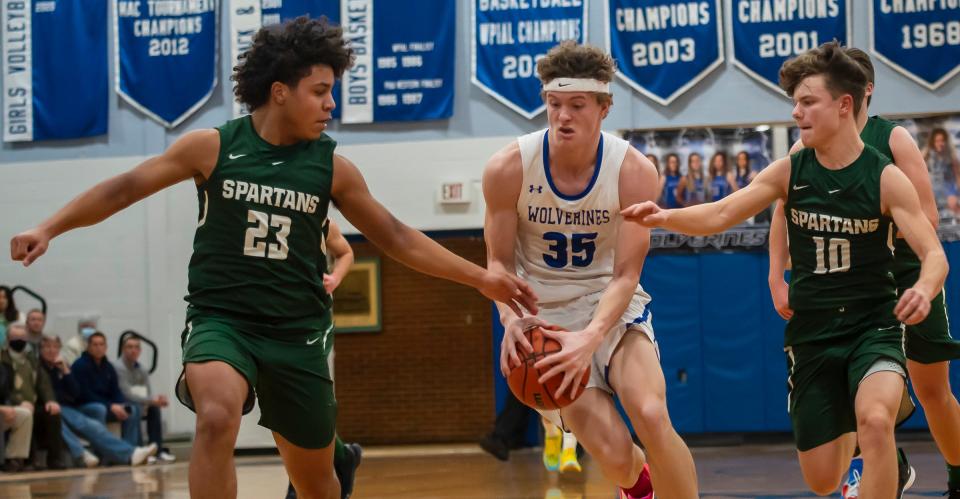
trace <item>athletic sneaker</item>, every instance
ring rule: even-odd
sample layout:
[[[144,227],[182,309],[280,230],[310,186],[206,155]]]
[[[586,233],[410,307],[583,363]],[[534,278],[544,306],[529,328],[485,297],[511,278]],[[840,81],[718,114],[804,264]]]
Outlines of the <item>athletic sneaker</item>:
[[[136,466],[144,464],[148,458],[155,455],[158,449],[156,443],[152,443],[142,447],[136,447],[132,453],[130,463],[132,466]]]
[[[960,488],[956,488],[954,489],[950,489],[945,493],[942,495],[947,496],[947,499],[960,499]]]
[[[636,484],[632,488],[628,490],[618,487],[618,499],[655,499],[655,497],[649,471],[649,466],[645,464],[638,479]]]
[[[172,454],[166,451],[159,451],[156,457],[159,462],[164,463],[172,463],[176,461],[176,457]]]
[[[100,459],[95,455],[87,450],[83,450],[82,460],[85,467],[90,468],[97,467],[100,463]]]
[[[574,471],[579,472],[583,471],[580,464],[579,464],[576,452],[576,447],[570,447],[562,450],[559,467],[561,473]]]
[[[911,488],[916,478],[916,470],[908,463],[906,455],[902,448],[898,448],[897,451],[900,458],[898,464],[898,492],[896,496],[898,499],[902,499],[904,492]]]
[[[341,485],[341,499],[347,499],[351,496],[354,486],[356,471],[360,464],[362,457],[362,449],[360,445],[356,443],[344,443],[345,455],[345,459],[340,463],[334,463],[334,468]]]
[[[549,471],[558,471],[560,464],[560,458],[562,443],[562,432],[557,431],[555,435],[546,434],[544,438],[543,457],[543,461],[545,468]]]
[[[847,478],[841,489],[841,497],[844,499],[857,499],[859,494],[859,490],[863,468],[863,458],[857,455],[851,462]]]

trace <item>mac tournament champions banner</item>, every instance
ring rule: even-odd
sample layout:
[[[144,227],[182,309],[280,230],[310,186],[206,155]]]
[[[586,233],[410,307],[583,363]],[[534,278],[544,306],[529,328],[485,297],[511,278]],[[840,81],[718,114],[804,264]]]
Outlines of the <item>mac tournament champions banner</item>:
[[[218,0],[113,0],[113,6],[116,91],[130,104],[151,118],[169,128],[176,127],[191,115],[207,101],[217,84],[219,21]]]
[[[103,1],[71,0],[0,0],[0,13],[2,17],[3,97],[3,140],[8,142],[80,138],[106,134],[108,120],[107,3]]]
[[[617,63],[618,75],[632,87],[651,99],[665,106],[694,86],[723,62],[720,0],[692,2],[687,0],[664,0],[655,5],[643,0],[606,0],[607,48]]]
[[[305,14],[314,18],[326,16],[333,24],[340,24],[356,55],[355,62],[333,89],[337,106],[333,116],[348,124],[393,121],[429,120],[449,118],[453,113],[456,6],[456,0],[418,0],[416,9],[411,8],[409,3],[390,0],[243,0],[231,4],[232,40],[234,61],[252,42],[252,37],[260,26],[282,22]],[[235,116],[243,112],[235,105]]]
[[[586,0],[471,0],[472,50],[472,82],[484,91],[514,111],[529,119],[537,115],[546,108],[541,97],[541,84],[536,72],[536,62],[552,47],[565,40],[573,40],[583,44],[587,37]]]
[[[779,69],[785,61],[820,45],[835,39],[845,46],[850,39],[850,5],[848,0],[727,0],[730,22],[728,41],[733,47],[733,63],[750,76],[779,93],[784,94],[779,85]]]
[[[887,0],[870,0],[870,44],[873,54],[890,66],[920,84],[931,90],[937,89],[960,71],[960,0],[911,1]]]

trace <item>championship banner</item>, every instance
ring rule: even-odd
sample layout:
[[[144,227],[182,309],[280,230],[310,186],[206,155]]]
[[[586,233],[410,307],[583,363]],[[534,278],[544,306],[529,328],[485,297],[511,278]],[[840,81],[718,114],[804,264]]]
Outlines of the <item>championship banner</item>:
[[[87,2],[83,0],[0,0],[2,8],[3,96],[3,141],[8,142],[80,138],[106,134],[108,120],[107,11],[106,2]]]
[[[960,3],[956,0],[943,0],[924,2],[881,0],[870,0],[870,41],[871,52],[890,66],[916,82],[931,90],[937,89],[960,71]]]
[[[686,0],[662,0],[653,5],[643,0],[606,0],[606,41],[608,50],[617,62],[618,75],[633,88],[649,98],[665,106],[694,86],[723,62],[720,0],[693,2]]]
[[[356,55],[355,63],[335,85],[334,93],[337,106],[333,116],[347,124],[379,122],[424,120],[449,118],[453,111],[456,7],[456,0],[418,0],[418,9],[411,9],[408,3],[385,0],[243,0],[242,8],[231,13],[232,53],[234,62],[252,42],[252,37],[260,26],[284,22],[304,14],[314,18],[325,16],[334,24],[340,24]],[[243,113],[239,105],[234,104],[235,117]]]
[[[134,1],[114,0],[113,5],[114,49],[117,93],[136,109],[169,128],[178,126],[206,102],[217,85],[219,21],[218,0],[172,0]]]
[[[471,0],[472,52],[472,83],[514,111],[529,119],[541,113],[545,108],[541,95],[541,84],[536,72],[536,62],[552,47],[565,40],[573,40],[583,44],[587,35],[587,0]]]
[[[765,0],[727,0],[730,23],[728,31],[728,44],[733,46],[733,63],[753,78],[783,95],[779,85],[779,70],[785,61],[820,45],[835,39],[845,46],[849,43],[851,30],[850,0],[795,0],[787,1]]]

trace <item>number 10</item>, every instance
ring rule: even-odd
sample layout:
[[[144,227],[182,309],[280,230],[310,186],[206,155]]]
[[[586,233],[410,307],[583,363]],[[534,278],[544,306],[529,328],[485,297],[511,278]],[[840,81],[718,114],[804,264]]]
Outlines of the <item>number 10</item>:
[[[824,237],[813,237],[816,247],[816,262],[817,266],[813,273],[817,274],[821,274],[841,272],[847,272],[850,268],[850,244],[849,240],[841,238],[830,238],[825,245]],[[825,246],[829,254],[829,268],[826,265],[824,254]]]

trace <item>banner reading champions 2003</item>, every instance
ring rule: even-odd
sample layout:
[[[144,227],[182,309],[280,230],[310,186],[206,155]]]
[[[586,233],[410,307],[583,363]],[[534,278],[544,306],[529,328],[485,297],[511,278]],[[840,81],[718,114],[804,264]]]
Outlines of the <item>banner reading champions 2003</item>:
[[[2,21],[3,115],[3,140],[8,142],[89,137],[107,133],[109,88],[107,62],[107,3],[84,0],[0,0]]]
[[[472,82],[483,90],[513,110],[529,119],[543,111],[545,106],[540,95],[541,85],[536,72],[536,61],[560,41],[572,40],[582,43],[586,40],[586,0],[472,0]]]
[[[891,67],[931,90],[935,90],[960,71],[960,0],[903,1],[899,0],[870,0],[870,41],[872,52]]]
[[[779,84],[779,70],[785,61],[820,45],[835,39],[846,46],[850,38],[850,10],[848,0],[728,0],[731,23],[728,40],[733,46],[734,64],[754,78],[782,94]]]
[[[720,1],[661,0],[654,3],[642,0],[606,0],[607,46],[618,67],[618,75],[635,89],[662,105],[666,106],[700,81],[723,62]]]
[[[324,15],[331,23],[340,25],[356,56],[355,63],[335,85],[334,92],[337,105],[333,115],[344,123],[423,120],[449,118],[453,113],[456,0],[417,0],[415,9],[407,2],[392,0],[261,0],[241,0],[231,3],[232,54],[234,62],[249,46],[259,26],[284,22],[302,15],[317,18]],[[235,116],[243,113],[239,106],[235,105]]]
[[[218,58],[218,0],[114,0],[114,44],[116,80],[116,91],[134,107],[169,128],[176,127],[206,102],[217,84]]]

